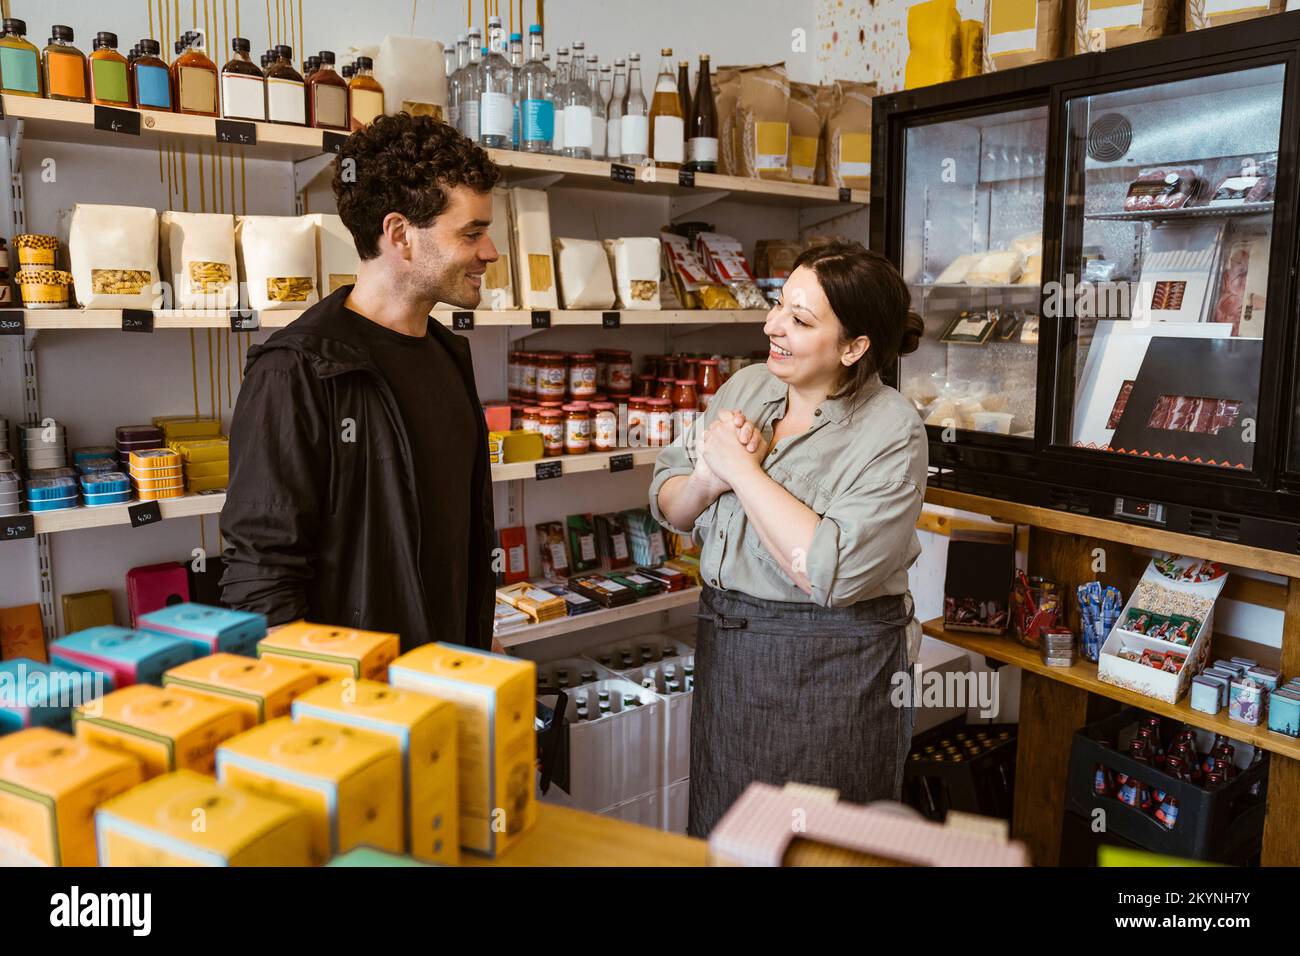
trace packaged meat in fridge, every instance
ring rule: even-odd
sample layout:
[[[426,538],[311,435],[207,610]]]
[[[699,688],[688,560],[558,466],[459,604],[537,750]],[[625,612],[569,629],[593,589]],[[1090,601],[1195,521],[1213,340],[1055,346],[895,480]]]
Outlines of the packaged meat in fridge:
[[[1175,396],[1163,395],[1158,397],[1157,401],[1148,421],[1148,428],[1168,429],[1170,419],[1172,414]]]
[[[1124,202],[1124,211],[1165,210],[1181,208],[1196,199],[1201,189],[1201,168],[1197,166],[1167,167],[1143,169],[1136,180],[1130,184]]]

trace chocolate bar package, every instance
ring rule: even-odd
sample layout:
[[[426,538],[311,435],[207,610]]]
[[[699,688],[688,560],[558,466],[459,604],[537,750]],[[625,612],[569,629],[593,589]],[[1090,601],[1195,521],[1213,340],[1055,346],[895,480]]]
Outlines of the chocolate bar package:
[[[591,573],[578,575],[569,579],[568,586],[574,592],[590,599],[607,608],[618,607],[633,603],[637,598],[635,590],[627,586],[616,582],[600,574]]]
[[[566,578],[572,571],[564,525],[560,521],[537,523],[536,532],[541,558],[542,569],[544,577],[555,580]]]
[[[598,552],[602,566],[607,570],[617,570],[629,567],[632,563],[630,552],[626,523],[619,513],[608,513],[595,516],[595,525],[597,537]]]
[[[588,514],[574,514],[567,517],[566,522],[572,572],[586,572],[599,568],[601,563],[596,544],[596,532],[592,516]]]
[[[951,533],[948,550],[944,594],[944,625],[946,629],[992,634],[1005,634],[1008,622],[1008,605],[1014,566],[1014,542],[1011,532],[956,530]]]
[[[635,573],[628,573],[610,572],[606,576],[616,583],[632,588],[636,593],[638,599],[652,596],[662,593],[665,589],[661,583],[648,576]]]
[[[184,603],[190,600],[187,566],[176,561],[133,568],[127,572],[127,592],[131,626],[135,627],[139,616],[172,604]]]

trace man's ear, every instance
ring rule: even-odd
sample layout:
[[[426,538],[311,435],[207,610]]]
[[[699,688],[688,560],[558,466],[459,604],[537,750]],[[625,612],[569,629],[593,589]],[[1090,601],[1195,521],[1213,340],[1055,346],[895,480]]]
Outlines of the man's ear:
[[[870,338],[864,335],[858,337],[851,341],[842,354],[841,359],[843,365],[847,367],[856,363],[869,350],[870,344]]]
[[[409,224],[403,215],[395,212],[391,212],[385,216],[382,225],[382,238],[405,258],[410,258],[410,243]]]

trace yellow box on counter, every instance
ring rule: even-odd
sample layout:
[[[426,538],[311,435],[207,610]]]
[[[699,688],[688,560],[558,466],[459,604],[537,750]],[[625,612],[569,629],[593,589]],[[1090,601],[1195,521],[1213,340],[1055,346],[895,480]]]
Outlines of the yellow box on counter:
[[[273,718],[289,715],[292,700],[318,685],[322,677],[308,663],[272,657],[257,659],[226,653],[217,653],[195,659],[166,671],[161,679],[163,687],[194,695],[236,708],[240,712],[244,730]]]
[[[185,462],[183,472],[186,479],[207,478],[216,477],[227,478],[229,471],[229,463],[227,459],[198,462]]]
[[[138,684],[119,689],[73,711],[73,728],[78,739],[133,755],[142,763],[146,780],[175,769],[187,769],[210,775],[214,772],[214,753],[221,742],[240,733],[244,727],[241,713],[231,705],[150,685]]]
[[[139,784],[144,779],[140,761],[126,754],[113,752],[77,739],[68,734],[43,727],[31,727],[0,737],[0,865],[94,866],[96,859],[93,813],[96,806]]]
[[[397,656],[401,647],[398,634],[349,629],[298,621],[285,625],[258,643],[258,658],[271,656],[309,663],[326,680],[342,677],[364,678],[383,681],[389,665]]]
[[[536,663],[443,643],[426,644],[397,658],[388,669],[391,686],[423,692],[452,701],[457,707],[461,847],[490,856],[498,856],[536,822],[537,809],[534,797],[536,746],[534,693],[536,678]]]
[[[297,723],[286,717],[269,721],[224,743],[217,751],[218,780],[272,799],[292,802],[307,812],[312,824],[312,865],[324,864],[333,855],[363,844],[401,854],[403,847],[402,765],[399,747],[390,737],[352,727],[317,722]]]
[[[407,852],[420,861],[453,865],[459,861],[457,728],[458,712],[453,702],[415,691],[396,688],[377,681],[344,679],[325,683],[305,693],[291,704],[294,719],[301,723],[319,721],[355,727],[389,736],[397,742],[402,752],[406,814]]]
[[[220,462],[227,462],[229,458],[229,441],[224,437],[189,439],[170,442],[169,447],[180,455],[186,465]]]
[[[221,433],[221,423],[219,419],[180,415],[178,416],[157,416],[152,419],[152,424],[164,432],[164,443],[170,444],[175,441],[219,437]]]
[[[224,489],[228,487],[229,482],[228,475],[223,474],[217,476],[197,478],[188,478],[185,482],[185,489],[191,494]]]
[[[541,433],[518,430],[505,432],[497,431],[490,432],[488,441],[490,463],[508,463],[529,461],[541,459],[544,455],[544,445]]]
[[[303,809],[282,801],[268,799],[185,769],[159,776],[111,800],[97,809],[94,822],[100,866],[131,867],[174,866],[306,866],[311,864],[311,822]]]

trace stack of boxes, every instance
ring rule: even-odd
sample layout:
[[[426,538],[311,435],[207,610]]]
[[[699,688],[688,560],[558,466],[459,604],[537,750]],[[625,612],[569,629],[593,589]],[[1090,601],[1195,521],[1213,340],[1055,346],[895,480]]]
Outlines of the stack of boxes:
[[[153,419],[154,425],[161,429],[166,446],[181,457],[186,492],[193,494],[226,489],[229,479],[229,441],[221,433],[220,420],[190,416],[164,416]]]

